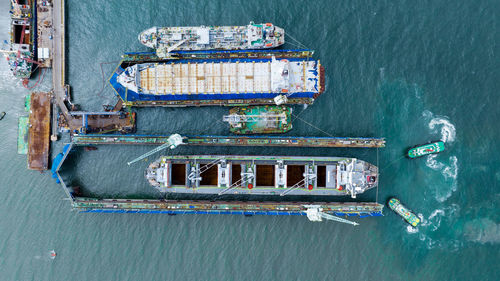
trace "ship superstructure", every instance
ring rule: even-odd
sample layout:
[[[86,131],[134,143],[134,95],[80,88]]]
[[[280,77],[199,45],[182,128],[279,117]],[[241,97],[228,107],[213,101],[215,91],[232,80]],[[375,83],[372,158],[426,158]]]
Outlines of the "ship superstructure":
[[[170,52],[176,50],[233,50],[274,48],[284,44],[285,40],[284,30],[270,23],[256,24],[251,21],[249,25],[243,26],[199,26],[177,27],[152,27],[140,33],[138,37],[139,41],[145,46],[156,49],[157,53],[159,57],[167,57]]]
[[[378,168],[372,164],[354,158],[332,157],[267,156],[195,155],[193,156],[164,156],[150,164],[147,169],[145,175],[150,184],[161,192],[168,192],[206,194],[242,194],[265,195],[350,195],[354,198],[361,193],[378,185]]]
[[[120,97],[129,105],[146,106],[160,105],[164,106],[223,105],[261,105],[277,103],[275,98],[280,97],[280,103],[293,104],[309,104],[324,91],[324,70],[319,61],[299,58],[283,59],[277,59],[273,57],[262,59],[237,59],[176,60],[142,63],[129,65],[124,68],[120,65],[110,79],[110,82]]]

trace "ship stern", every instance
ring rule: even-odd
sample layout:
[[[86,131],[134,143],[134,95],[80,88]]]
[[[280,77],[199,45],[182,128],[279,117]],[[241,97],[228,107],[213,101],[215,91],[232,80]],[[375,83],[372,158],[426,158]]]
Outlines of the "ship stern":
[[[138,35],[138,39],[141,43],[142,44],[150,48],[156,49],[157,47],[157,35],[158,37],[157,31],[157,27],[152,27],[143,31]]]

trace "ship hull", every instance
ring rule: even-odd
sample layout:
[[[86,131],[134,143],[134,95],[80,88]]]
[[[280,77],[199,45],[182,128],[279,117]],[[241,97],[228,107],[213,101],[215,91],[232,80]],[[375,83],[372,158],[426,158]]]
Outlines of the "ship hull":
[[[319,95],[324,92],[324,67],[317,61],[312,61],[300,58],[293,58],[285,61],[290,65],[289,80],[277,81],[283,85],[275,85],[271,83],[282,78],[272,73],[273,65],[281,63],[272,58],[254,59],[236,59],[177,60],[173,59],[146,63],[122,61],[109,80],[117,95],[129,106],[163,106],[167,107],[184,106],[200,106],[213,105],[226,106],[263,105],[275,104],[274,98],[281,95],[287,95],[286,104],[312,104]]]
[[[196,155],[194,156],[165,156],[151,163],[146,170],[145,177],[152,186],[161,192],[171,193],[216,194],[289,195],[329,195],[340,196],[349,195],[354,196],[378,185],[378,167],[354,158],[332,157],[267,156]]]

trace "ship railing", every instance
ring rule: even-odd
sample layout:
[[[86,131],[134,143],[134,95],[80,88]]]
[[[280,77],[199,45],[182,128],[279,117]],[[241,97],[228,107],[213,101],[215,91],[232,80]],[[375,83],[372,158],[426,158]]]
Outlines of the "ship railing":
[[[220,192],[219,191],[218,195],[222,195],[232,189],[243,186],[243,185],[245,181],[243,177],[237,181],[232,184]]]

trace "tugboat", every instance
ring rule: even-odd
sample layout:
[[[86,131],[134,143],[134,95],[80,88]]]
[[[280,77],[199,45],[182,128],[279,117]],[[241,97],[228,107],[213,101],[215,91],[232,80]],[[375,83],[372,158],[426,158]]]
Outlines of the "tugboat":
[[[424,145],[420,145],[410,149],[406,155],[410,158],[416,158],[424,156],[429,154],[438,153],[445,150],[444,142],[440,141],[436,141],[438,142],[432,142]]]
[[[291,118],[292,108],[284,106],[272,106],[269,105],[265,106],[253,106],[238,108],[234,108],[230,110],[230,114],[223,117],[223,121],[230,123],[230,132],[237,134],[255,134],[278,133],[284,133],[292,129],[292,122]]]
[[[391,198],[388,203],[388,206],[399,215],[405,219],[408,223],[414,227],[417,227],[420,222],[420,219],[413,213],[404,206],[403,206],[399,200],[395,198]]]

